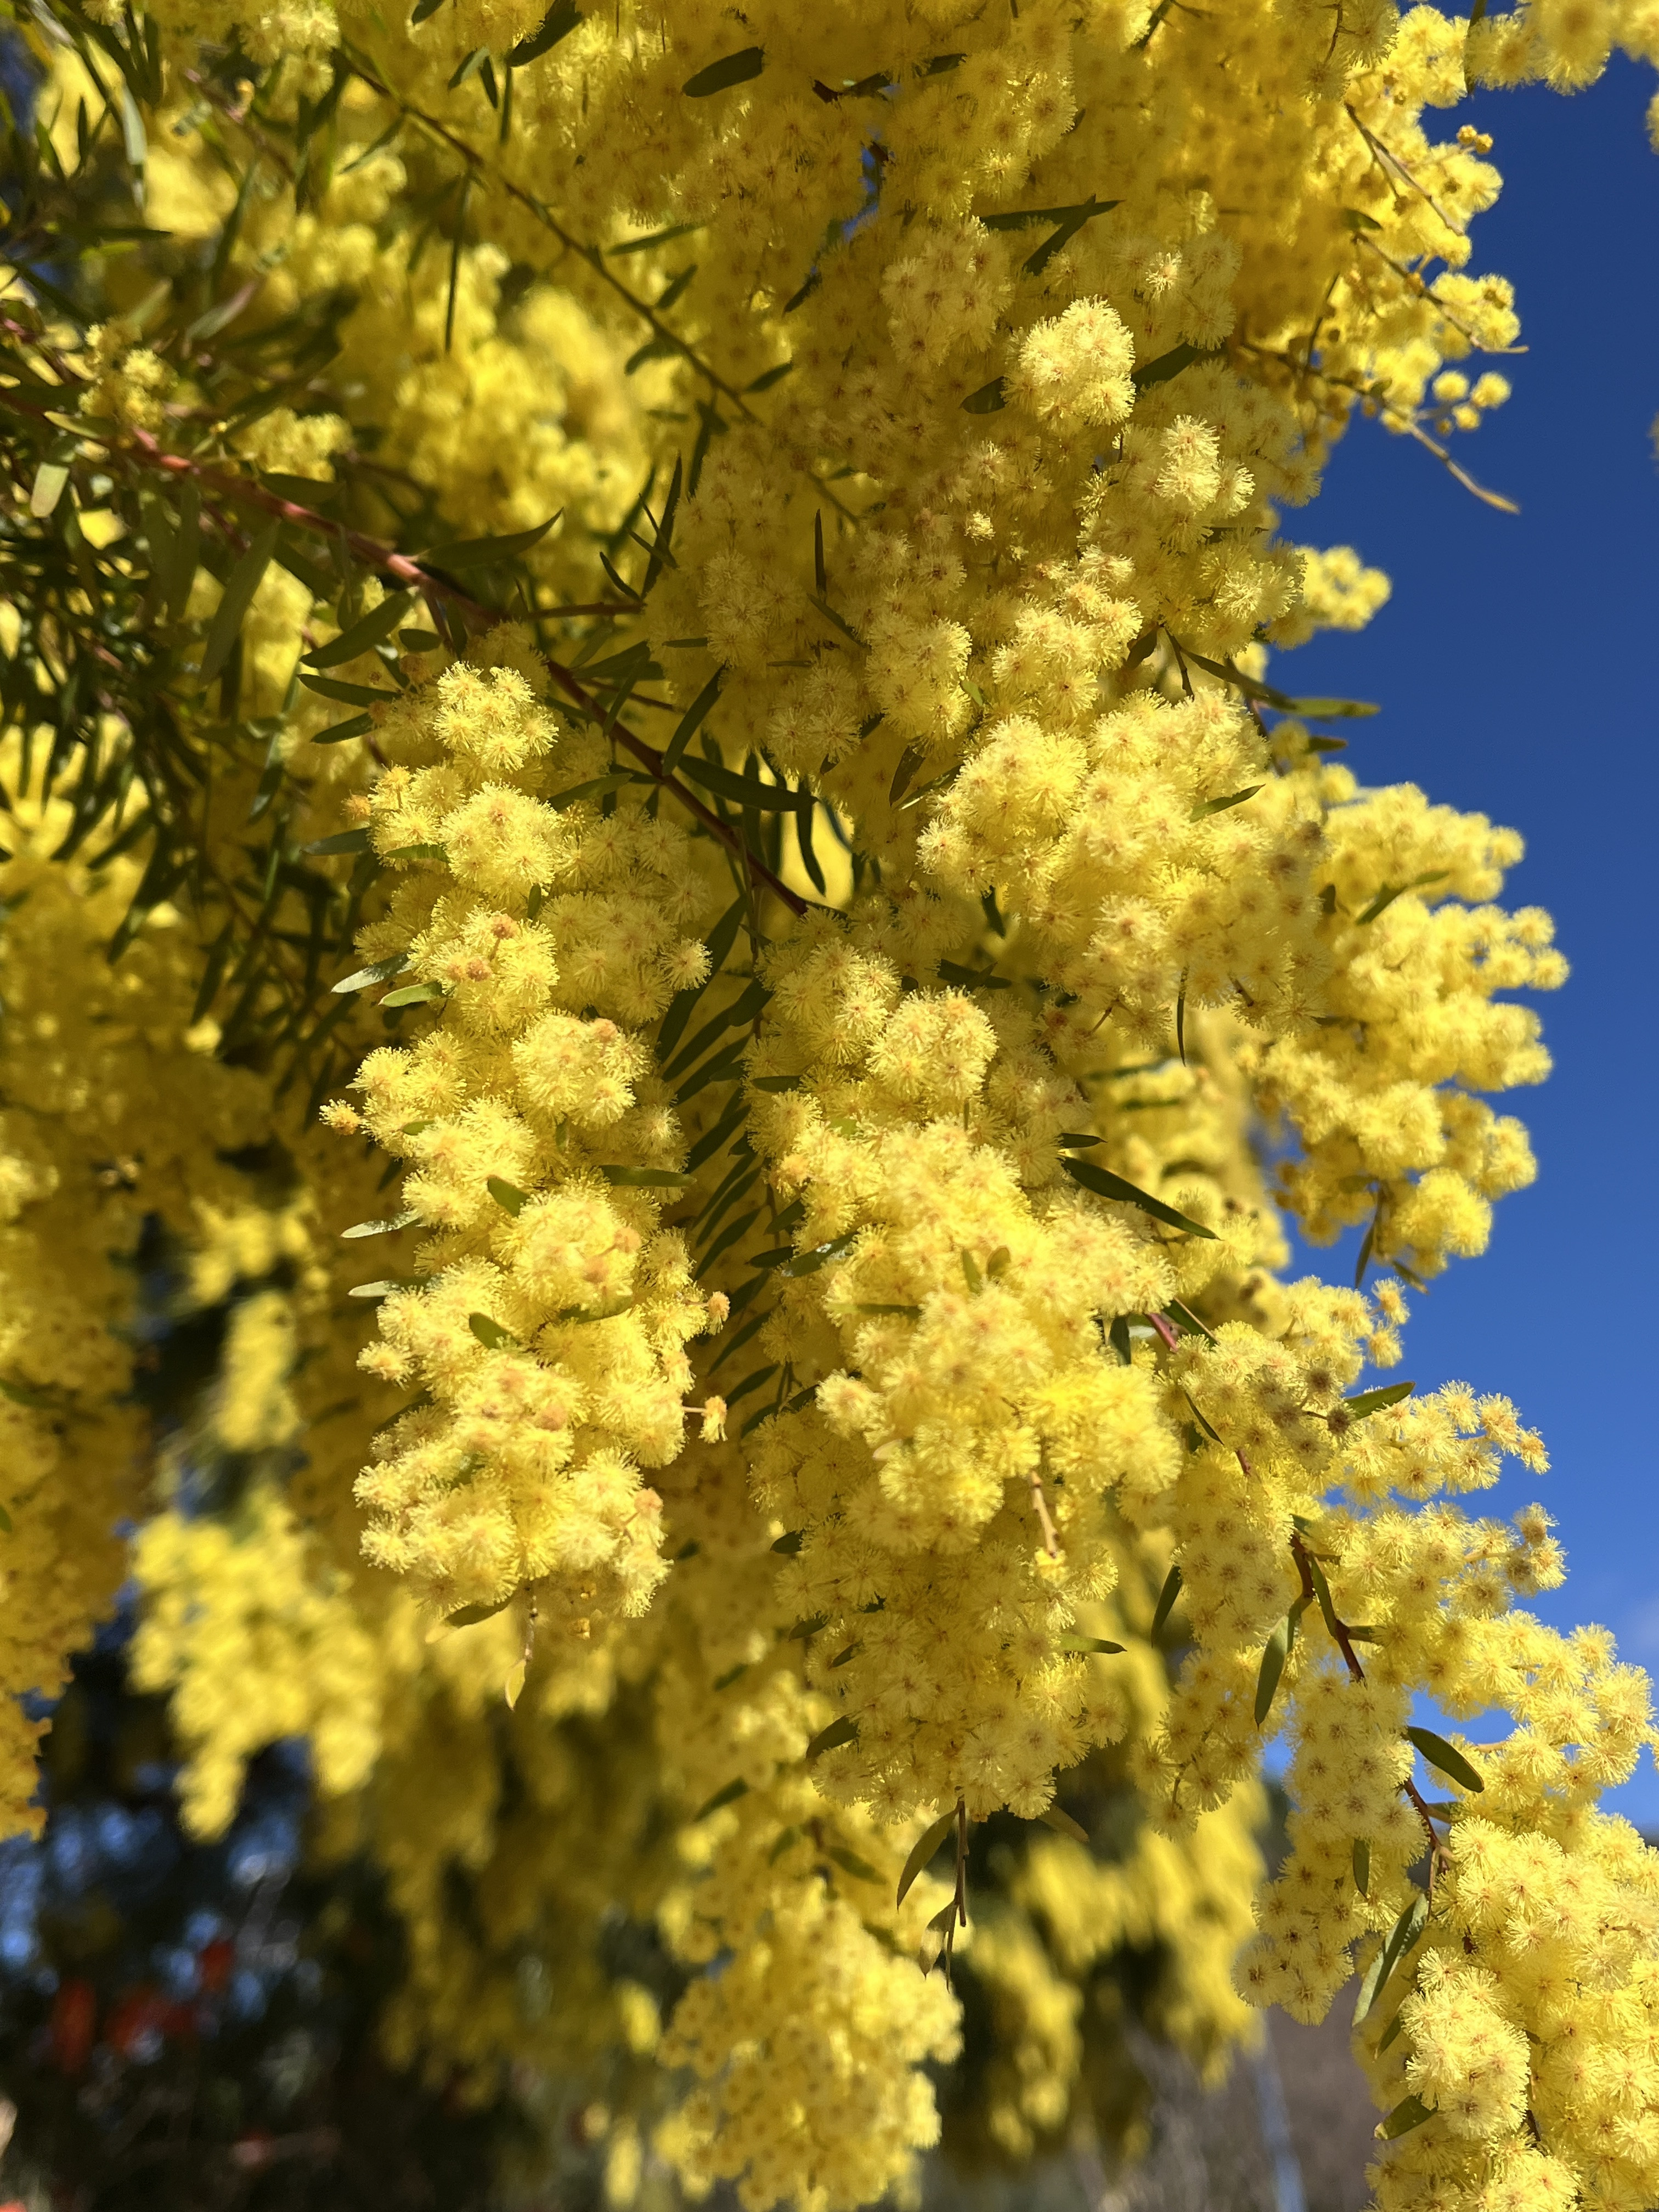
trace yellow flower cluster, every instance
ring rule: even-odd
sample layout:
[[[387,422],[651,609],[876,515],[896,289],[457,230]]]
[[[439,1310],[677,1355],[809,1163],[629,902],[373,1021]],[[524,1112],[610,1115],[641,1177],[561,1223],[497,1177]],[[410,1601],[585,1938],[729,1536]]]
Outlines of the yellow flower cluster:
[[[364,949],[416,978],[401,994],[443,1004],[443,1020],[412,1047],[371,1053],[358,1078],[368,1133],[414,1164],[403,1184],[405,1212],[379,1229],[431,1231],[414,1252],[420,1279],[382,1287],[381,1340],[363,1362],[382,1381],[416,1386],[422,1401],[388,1428],[357,1494],[375,1517],[369,1556],[404,1572],[443,1608],[499,1602],[528,1583],[573,1619],[612,1606],[638,1613],[661,1577],[659,1498],[639,1474],[679,1452],[690,1368],[683,1346],[712,1316],[692,1284],[684,1240],[659,1228],[662,1186],[679,1183],[678,1133],[637,1027],[665,1011],[677,978],[708,965],[688,931],[706,908],[681,830],[637,805],[603,813],[590,795],[605,757],[593,740],[564,740],[518,668],[506,659],[486,672],[455,667],[382,721],[380,741],[390,763],[367,806],[374,848],[400,873],[386,917],[365,935]],[[522,659],[526,641],[507,634],[499,650]],[[361,1117],[346,1108],[335,1125],[355,1129]]]
[[[580,2086],[608,2205],[633,2203],[647,2156],[756,2211],[843,2212],[913,2183],[940,2125],[927,2075],[960,2042],[939,1951],[955,1948],[992,2039],[963,2154],[1026,2157],[1073,2130],[1133,2142],[1112,1961],[1158,1951],[1146,2016],[1206,2065],[1248,2033],[1246,1999],[1317,2018],[1358,1965],[1362,2041],[1389,2117],[1376,2188],[1389,2212],[1638,2212],[1659,2191],[1659,1875],[1633,1832],[1594,1804],[1652,1740],[1647,1686],[1598,1631],[1562,1638],[1520,1608],[1564,1572],[1546,1514],[1478,1520],[1453,1501],[1544,1454],[1504,1399],[1364,1382],[1401,1360],[1407,1286],[1484,1248],[1493,1201],[1534,1172],[1524,1131],[1485,1098],[1547,1073],[1535,1017],[1506,995],[1564,980],[1545,915],[1497,906],[1519,839],[1407,787],[1364,787],[1314,725],[1345,719],[1268,683],[1268,652],[1369,619],[1389,588],[1351,547],[1310,552],[1276,533],[1358,410],[1442,458],[1508,391],[1454,364],[1516,343],[1510,288],[1472,270],[1468,224],[1498,191],[1486,139],[1425,127],[1474,79],[1574,82],[1659,41],[1638,0],[1547,0],[1470,26],[1425,8],[1247,1],[1222,17],[1134,0],[919,0],[568,11],[471,0],[397,15],[166,0],[151,207],[212,261],[262,346],[329,319],[338,351],[185,468],[311,479],[350,525],[301,510],[246,617],[241,696],[296,793],[270,876],[353,890],[360,967],[336,976],[343,1079],[313,1127],[265,1022],[250,1045],[191,1015],[208,951],[166,905],[107,963],[144,848],[59,850],[71,813],[9,733],[0,1103],[7,1686],[51,1692],[121,1575],[117,1515],[142,1515],[140,1679],[171,1689],[192,1823],[224,1825],[247,1756],[277,1733],[313,1736],[325,1851],[370,1851],[410,1935],[387,2047],[476,2094],[535,2073]],[[182,1425],[159,1497],[129,1411],[131,1252],[146,1221],[174,1240],[185,1309],[226,1309],[219,1370]],[[111,313],[79,350],[87,434],[133,465],[196,411],[189,376],[145,340],[146,263],[133,252],[105,271]],[[260,772],[242,754],[203,800],[204,871],[239,897]],[[1249,1918],[1258,1762],[1274,1730],[1290,1743],[1291,1856]],[[374,532],[424,550],[431,631],[386,608],[402,553],[340,594],[320,561],[368,561]],[[1363,1228],[1360,1288],[1284,1281],[1286,1216],[1316,1244]],[[564,508],[507,602],[507,562],[451,536],[528,530]],[[221,102],[192,58],[233,33],[259,82]],[[4,1817],[27,1820],[29,1729],[12,1722]],[[57,143],[72,146],[80,63],[58,60]],[[213,623],[232,589],[201,570],[182,627]],[[1268,1118],[1293,1140],[1270,1187],[1251,1144]],[[1419,1695],[1486,1737],[1453,1741],[1413,1721]],[[305,184],[269,153],[309,130]]]

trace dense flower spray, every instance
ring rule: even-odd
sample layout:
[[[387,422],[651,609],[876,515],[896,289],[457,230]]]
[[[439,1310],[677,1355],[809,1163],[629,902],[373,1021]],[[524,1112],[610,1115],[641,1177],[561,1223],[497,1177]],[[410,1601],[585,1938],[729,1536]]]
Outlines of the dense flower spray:
[[[1457,1502],[1545,1453],[1506,1400],[1397,1382],[1408,1296],[1486,1243],[1493,1202],[1533,1176],[1525,1131],[1487,1099],[1547,1073],[1536,1016],[1505,994],[1564,980],[1547,915],[1496,905],[1520,840],[1409,787],[1363,785],[1341,738],[1371,709],[1279,690],[1270,655],[1371,617],[1389,586],[1358,556],[1280,534],[1356,413],[1478,486],[1456,447],[1504,398],[1519,324],[1504,280],[1473,271],[1469,225],[1498,190],[1487,138],[1431,125],[1474,82],[1587,83],[1615,47],[1656,58],[1652,10],[1608,0],[1453,21],[1431,8],[1096,4],[614,7],[165,5],[33,18],[46,142],[95,206],[142,189],[153,240],[102,241],[78,321],[14,252],[7,327],[16,403],[50,434],[21,502],[62,556],[58,599],[10,606],[0,955],[7,1540],[6,1683],[50,1693],[124,1572],[118,1520],[138,1521],[139,1680],[171,1693],[190,1821],[223,1827],[247,1756],[279,1735],[313,1738],[324,1852],[372,1852],[410,1936],[389,2047],[482,2092],[513,2067],[601,2084],[606,2202],[631,2204],[648,2159],[759,2211],[838,2212],[907,2187],[939,2127],[927,2069],[957,2051],[957,1967],[993,2024],[976,2143],[1006,2159],[1134,2124],[1102,2088],[1091,1980],[1121,1950],[1158,1956],[1158,2024],[1208,2065],[1273,2002],[1316,2020],[1358,1969],[1357,2033],[1383,2109],[1379,2203],[1464,2212],[1638,2211],[1659,2190],[1659,1863],[1596,1799],[1653,1741],[1647,1684],[1595,1629],[1563,1638],[1523,1609],[1564,1568],[1541,1507],[1501,1524]],[[64,672],[101,592],[128,607],[85,651],[153,638],[155,662],[88,738]],[[210,1378],[145,1426],[133,1398],[156,1318],[221,1317]],[[1261,1754],[1287,1741],[1290,1856],[1255,1898]],[[1285,1279],[1287,1221],[1316,1245],[1363,1232],[1352,1286]],[[26,1824],[34,1724],[11,1719],[0,1791]],[[617,1965],[621,1920],[650,1936],[652,1972]],[[135,1255],[160,1237],[173,1273],[145,1295]]]

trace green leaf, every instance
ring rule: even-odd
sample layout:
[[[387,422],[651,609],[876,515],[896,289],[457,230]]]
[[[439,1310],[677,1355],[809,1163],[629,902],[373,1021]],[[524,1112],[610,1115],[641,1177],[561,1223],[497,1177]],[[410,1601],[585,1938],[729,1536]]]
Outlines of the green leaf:
[[[599,797],[639,780],[629,770],[617,770],[553,794],[546,802],[554,812],[562,812],[580,802]]]
[[[738,806],[750,808],[761,813],[799,814],[802,798],[784,781],[766,782],[757,775],[740,775],[696,755],[682,755],[677,763],[678,774]]]
[[[1261,784],[1245,787],[1232,793],[1203,801],[1194,806],[1188,819],[1194,823],[1239,805],[1255,795],[1264,787]]]
[[[241,625],[257,589],[275,551],[279,526],[273,522],[254,540],[229,571],[218,608],[211,619],[205,635],[198,678],[200,688],[205,690],[222,671],[240,635]]]
[[[1435,2116],[1433,2109],[1425,2105],[1419,2097],[1413,2094],[1397,2104],[1379,2124],[1376,2131],[1382,2138],[1391,2141],[1413,2130]]]
[[[4,1507],[0,1507],[0,1532],[8,1534],[14,1533],[14,1524],[10,1516]]]
[[[1187,342],[1182,343],[1133,373],[1133,381],[1138,392],[1168,380],[1195,363],[1222,358],[1226,351],[1224,347],[1200,349]]]
[[[1086,1189],[1097,1195],[1133,1206],[1152,1217],[1187,1233],[1217,1242],[1216,1233],[1120,1176],[1090,1162],[1068,1159],[1062,1163],[1065,1171]]]
[[[921,1307],[912,1304],[875,1302],[859,1302],[854,1310],[869,1316],[919,1318],[922,1310]]]
[[[505,536],[480,538],[432,547],[420,556],[423,564],[449,571],[503,563],[514,560],[539,543],[559,520],[562,510],[539,526]]]
[[[737,1801],[748,1793],[750,1786],[743,1778],[738,1778],[722,1787],[708,1798],[692,1817],[693,1825],[702,1821],[714,1812]]]
[[[392,703],[403,695],[394,690],[384,690],[364,685],[313,674],[302,669],[299,672],[300,682],[307,690],[337,702],[361,707]]]
[[[528,1194],[501,1178],[493,1176],[486,1178],[486,1188],[491,1198],[510,1215],[515,1218],[520,1215],[529,1197]]]
[[[962,410],[975,414],[983,414],[1000,410],[1006,406],[1006,379],[1000,375],[969,395],[961,402]]]
[[[1367,1839],[1356,1839],[1352,1846],[1352,1863],[1355,1887],[1362,1897],[1369,1894],[1370,1863],[1370,1847]]]
[[[1367,231],[1371,232],[1380,231],[1383,226],[1374,217],[1360,210],[1346,207],[1342,211],[1346,225],[1353,232]]]
[[[1414,1390],[1414,1381],[1404,1381],[1400,1382],[1371,1389],[1341,1401],[1339,1407],[1332,1410],[1346,1413],[1350,1421],[1358,1419],[1407,1399]]]
[[[1048,211],[1059,217],[1058,228],[1022,263],[1021,274],[1040,276],[1049,262],[1094,216],[1108,211],[1121,203],[1115,200],[1102,202],[1091,196],[1089,201],[1067,210]]]
[[[1115,1655],[1123,1653],[1127,1648],[1120,1644],[1096,1637],[1069,1634],[1059,1638],[1057,1647],[1061,1651],[1076,1654]]]
[[[1396,900],[1407,892],[1443,879],[1449,872],[1443,870],[1426,872],[1401,884],[1384,884],[1372,899],[1356,918],[1357,925],[1363,926],[1374,921]]]
[[[547,52],[577,27],[582,18],[573,0],[556,0],[538,29],[517,43],[505,56],[507,69],[522,68]]]
[[[366,826],[337,833],[311,842],[301,848],[305,854],[322,856],[348,854],[362,854],[370,850],[369,833]]]
[[[1353,2017],[1356,2026],[1369,2013],[1399,1961],[1407,1954],[1424,1928],[1428,1916],[1428,1900],[1421,1893],[1415,1893],[1401,1912],[1361,1982]]]
[[[854,1231],[830,1243],[799,1254],[784,1271],[793,1279],[809,1274],[844,1256],[854,1248],[859,1232]]]
[[[356,971],[332,987],[333,994],[342,995],[355,993],[391,978],[408,965],[412,956],[407,953],[398,953]]]
[[[431,860],[442,860],[447,857],[445,848],[440,844],[425,842],[416,842],[387,850],[380,857],[386,864],[398,861],[410,862]]]
[[[1396,2011],[1377,2041],[1376,2051],[1379,2056],[1389,2048],[1402,2032],[1405,2025],[1403,2005]]]
[[[400,1290],[417,1287],[420,1279],[409,1277],[380,1279],[352,1287],[348,1292],[349,1297],[378,1299]]]
[[[1463,1753],[1437,1733],[1412,1724],[1405,1729],[1406,1735],[1429,1764],[1472,1792],[1484,1792],[1484,1778]]]
[[[29,502],[29,512],[34,518],[43,520],[53,514],[68,481],[70,472],[66,465],[44,461],[37,467]]]
[[[331,744],[344,742],[366,734],[374,727],[373,716],[366,712],[331,726],[319,732],[313,733],[309,741],[315,744]]]
[[[1058,1149],[1078,1149],[1092,1148],[1105,1140],[1098,1134],[1073,1132],[1062,1132],[1054,1139]]]
[[[414,1211],[406,1211],[398,1216],[361,1222],[341,1232],[342,1240],[350,1240],[397,1232],[416,1223],[421,1217]]]
[[[1294,1608],[1276,1626],[1263,1648],[1255,1699],[1255,1718],[1258,1729],[1265,1726],[1289,1655],[1293,1650],[1297,1621]]]
[[[685,96],[700,99],[708,97],[758,76],[764,67],[764,50],[757,46],[742,49],[712,63],[687,80],[681,88]]]
[[[866,1861],[842,1845],[827,1845],[824,1855],[854,1879],[872,1883],[881,1881],[880,1874]]]
[[[305,665],[320,670],[344,663],[387,638],[401,623],[414,603],[414,593],[404,590],[390,595],[380,605],[345,629],[332,641],[302,655]]]
[[[1219,1341],[1206,1325],[1180,1300],[1169,1300],[1164,1310],[1185,1333],[1200,1335],[1213,1343]]]
[[[805,1748],[805,1756],[809,1762],[828,1751],[856,1741],[858,1735],[857,1723],[843,1714],[811,1738]]]
[[[598,1170],[611,1185],[621,1187],[678,1187],[690,1179],[684,1171],[641,1166],[602,1164]]]
[[[387,1010],[441,1000],[447,996],[444,985],[435,981],[428,981],[400,988],[386,994],[379,1003],[381,1007]]]
[[[1171,1565],[1158,1600],[1148,1634],[1150,1642],[1157,1642],[1180,1594],[1182,1580],[1181,1566],[1178,1561]]]
[[[967,989],[999,989],[1012,988],[1012,979],[997,975],[988,971],[971,969],[942,958],[937,964],[937,972],[941,981],[958,988]]]
[[[782,1094],[799,1091],[805,1079],[799,1074],[750,1078],[750,1088],[770,1094]]]
[[[717,669],[681,718],[665,750],[662,766],[664,775],[672,775],[719,696],[724,671]]]
[[[1090,1842],[1089,1833],[1078,1820],[1057,1806],[1052,1806],[1036,1817],[1044,1825],[1067,1838],[1087,1846]]]
[[[896,1909],[902,1905],[908,1893],[957,1826],[957,1815],[953,1809],[934,1821],[912,1847],[898,1880],[896,1895]]]
[[[606,249],[607,258],[617,258],[650,250],[698,231],[706,226],[698,222],[684,222],[673,225],[641,238],[627,240]]]
[[[446,1616],[444,1626],[452,1628],[459,1628],[477,1624],[497,1616],[514,1602],[514,1595],[489,1604],[476,1603],[465,1606]]]
[[[469,1328],[477,1341],[489,1349],[520,1349],[518,1340],[501,1324],[489,1315],[480,1312],[473,1312],[468,1316]]]
[[[745,394],[757,394],[771,389],[791,372],[794,365],[793,361],[790,360],[775,365],[757,376],[743,388]]]

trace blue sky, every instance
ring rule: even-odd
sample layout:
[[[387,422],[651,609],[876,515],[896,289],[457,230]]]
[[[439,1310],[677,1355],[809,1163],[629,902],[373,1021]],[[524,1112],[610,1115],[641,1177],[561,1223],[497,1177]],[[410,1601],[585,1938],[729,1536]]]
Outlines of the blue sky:
[[[1516,282],[1527,355],[1499,365],[1516,387],[1510,404],[1454,448],[1478,479],[1520,501],[1518,518],[1486,508],[1410,442],[1356,422],[1312,507],[1285,517],[1285,534],[1322,545],[1349,543],[1394,579],[1393,600],[1362,635],[1326,637],[1274,661],[1273,677],[1294,690],[1375,699],[1384,713],[1355,730],[1348,757],[1364,782],[1416,781],[1435,799],[1482,811],[1523,833],[1528,851],[1504,898],[1551,909],[1574,973],[1565,990],[1540,1000],[1557,1070],[1546,1086],[1505,1099],[1531,1128],[1541,1171],[1533,1188],[1502,1200],[1489,1253],[1454,1267],[1414,1307],[1403,1370],[1425,1388],[1453,1376],[1507,1394],[1547,1439],[1554,1465],[1547,1478],[1508,1478],[1491,1500],[1504,1512],[1538,1495],[1556,1517],[1569,1554],[1569,1583],[1540,1607],[1556,1624],[1593,1620],[1616,1632],[1624,1654],[1659,1672],[1659,1400],[1652,1336],[1659,1304],[1646,1260],[1659,1244],[1655,977],[1659,933],[1659,479],[1649,428],[1659,410],[1659,164],[1644,126],[1653,79],[1621,63],[1594,89],[1567,100],[1539,88],[1482,95],[1449,117],[1491,132],[1505,186],[1498,206],[1476,223],[1472,270],[1497,270]],[[1659,1828],[1659,1775],[1650,1760],[1612,1802],[1647,1828]]]

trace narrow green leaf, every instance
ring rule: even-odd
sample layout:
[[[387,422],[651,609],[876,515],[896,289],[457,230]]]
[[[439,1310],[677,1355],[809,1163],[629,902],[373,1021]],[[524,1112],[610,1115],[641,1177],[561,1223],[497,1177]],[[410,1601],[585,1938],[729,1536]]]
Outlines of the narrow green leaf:
[[[692,1817],[693,1825],[702,1821],[716,1811],[737,1801],[748,1793],[750,1786],[743,1778],[738,1778],[713,1794]]]
[[[1402,1401],[1410,1396],[1414,1389],[1414,1381],[1403,1382],[1369,1390],[1342,1401],[1334,1412],[1345,1412],[1350,1421],[1364,1418],[1371,1413]]]
[[[829,1624],[830,1615],[820,1613],[797,1620],[787,1632],[786,1641],[808,1641]]]
[[[538,29],[517,43],[505,56],[508,70],[521,68],[539,58],[577,27],[582,18],[573,0],[556,0]]]
[[[416,1223],[421,1217],[414,1211],[406,1211],[399,1215],[385,1218],[367,1220],[352,1225],[341,1232],[342,1240],[351,1240],[397,1232]]]
[[[1379,2124],[1375,2133],[1385,2140],[1394,2140],[1413,2130],[1435,2116],[1433,2110],[1424,2104],[1419,2097],[1412,2094],[1397,2104]]]
[[[369,832],[366,826],[337,833],[309,843],[301,849],[305,854],[321,856],[367,853],[370,848]]]
[[[465,1606],[446,1616],[444,1625],[451,1628],[459,1628],[478,1624],[497,1616],[513,1603],[514,1595],[491,1603],[477,1603]]]
[[[685,96],[700,99],[708,97],[758,76],[764,66],[764,49],[757,46],[742,49],[710,64],[685,82],[681,89]]]
[[[552,811],[561,813],[580,802],[599,798],[638,780],[630,771],[617,770],[568,788],[551,796],[546,802]]]
[[[331,744],[345,742],[368,733],[374,726],[373,716],[366,712],[332,725],[311,737],[310,742],[315,744]]]
[[[1178,1561],[1171,1565],[1158,1601],[1148,1634],[1150,1642],[1157,1643],[1181,1592],[1182,1580],[1181,1566]]]
[[[1069,1634],[1059,1638],[1057,1648],[1062,1651],[1073,1654],[1115,1655],[1123,1653],[1127,1648],[1120,1644],[1096,1637]]]
[[[1361,1896],[1369,1896],[1370,1858],[1369,1842],[1360,1838],[1352,1845],[1352,1863],[1355,1887]]]
[[[782,1094],[799,1091],[805,1079],[800,1075],[781,1075],[777,1076],[750,1078],[750,1088],[769,1094]]]
[[[1225,352],[1225,347],[1200,349],[1184,342],[1133,373],[1133,381],[1138,392],[1168,380],[1194,363],[1222,358]]]
[[[1401,1960],[1407,1954],[1421,1932],[1428,1916],[1428,1899],[1419,1891],[1405,1906],[1363,1978],[1357,1999],[1354,2020],[1356,2025],[1368,2014]]]
[[[854,1878],[862,1881],[872,1883],[879,1881],[881,1877],[878,1872],[866,1861],[843,1846],[832,1844],[825,1846],[825,1856]]]
[[[423,564],[448,571],[503,563],[516,559],[538,544],[559,520],[562,510],[540,526],[514,534],[465,540],[433,547],[420,556]]]
[[[672,774],[693,737],[700,727],[719,696],[724,671],[717,669],[681,718],[671,738],[663,757],[664,775]]]
[[[389,637],[410,612],[415,596],[407,590],[395,592],[331,641],[302,655],[306,665],[320,670],[343,664]]]
[[[482,1345],[489,1349],[519,1348],[518,1340],[505,1327],[491,1316],[481,1312],[473,1312],[468,1316],[468,1326],[475,1339]]]
[[[386,690],[312,673],[302,669],[299,672],[299,680],[306,689],[321,696],[340,703],[364,707],[392,703],[403,696],[395,690]]]
[[[1484,1792],[1484,1778],[1462,1752],[1437,1733],[1412,1724],[1405,1729],[1406,1735],[1429,1764],[1472,1792]]]
[[[379,1003],[382,1008],[389,1010],[441,1000],[447,994],[443,984],[434,981],[428,981],[400,988],[386,994]]]
[[[706,226],[697,222],[684,222],[673,225],[641,238],[627,240],[606,249],[607,258],[618,258],[653,249],[698,231]]]
[[[1097,1195],[1133,1206],[1152,1217],[1187,1233],[1216,1242],[1216,1233],[1120,1176],[1090,1162],[1068,1159],[1062,1163],[1065,1171],[1086,1189]]]
[[[1088,1832],[1078,1820],[1056,1805],[1050,1807],[1036,1817],[1044,1825],[1072,1840],[1088,1845],[1090,1839]]]
[[[390,979],[408,965],[411,956],[407,953],[398,953],[356,971],[331,988],[335,994],[349,994]]]
[[[961,403],[963,410],[974,414],[984,414],[1000,410],[1006,406],[1006,379],[1000,375],[966,397]]]
[[[4,1507],[0,1506],[0,1532],[8,1534],[14,1533],[14,1524],[10,1516]]]
[[[274,553],[279,526],[273,522],[254,540],[229,571],[218,607],[210,623],[204,642],[198,681],[204,690],[221,674],[239,638],[243,620]]]
[[[690,1179],[685,1171],[624,1164],[602,1164],[598,1170],[611,1185],[620,1187],[678,1187]]]
[[[1188,819],[1194,823],[1239,805],[1255,795],[1264,786],[1259,784],[1245,787],[1232,793],[1203,801],[1194,806]]]
[[[29,503],[29,513],[37,519],[46,519],[54,512],[69,477],[68,466],[55,463],[41,462],[37,468]]]
[[[1294,1645],[1296,1622],[1294,1615],[1289,1613],[1276,1626],[1263,1648],[1255,1699],[1255,1717],[1258,1729],[1263,1727],[1270,1712],[1286,1661]]]
[[[898,1880],[896,1895],[896,1909],[900,1906],[915,1882],[926,1869],[957,1826],[957,1814],[952,1810],[936,1820],[918,1839],[908,1854]]]
[[[805,1758],[811,1761],[830,1750],[856,1741],[858,1735],[857,1723],[843,1714],[811,1738],[805,1748]]]
[[[512,1216],[518,1217],[529,1197],[528,1194],[501,1178],[493,1176],[486,1178],[486,1188],[495,1202]]]
[[[1168,1302],[1164,1310],[1187,1334],[1200,1334],[1212,1343],[1219,1341],[1200,1317],[1181,1301],[1173,1299]]]
[[[1062,1132],[1054,1139],[1057,1148],[1064,1150],[1092,1148],[1105,1140],[1097,1134],[1073,1132]]]

